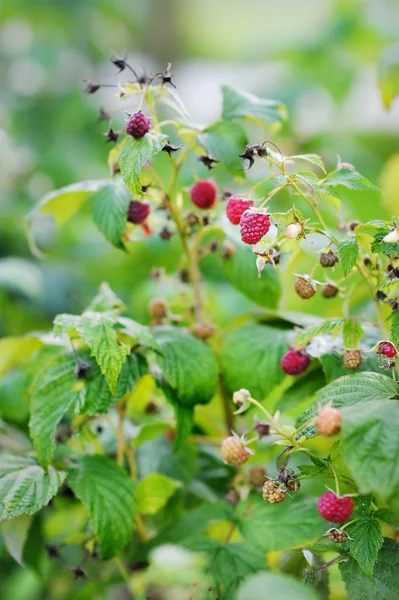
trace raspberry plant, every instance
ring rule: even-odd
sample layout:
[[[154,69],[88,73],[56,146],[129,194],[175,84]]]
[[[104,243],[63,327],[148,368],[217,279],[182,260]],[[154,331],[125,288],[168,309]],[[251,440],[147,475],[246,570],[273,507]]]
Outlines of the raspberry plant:
[[[113,144],[108,158],[109,178],[76,183],[45,196],[26,219],[32,252],[42,256],[37,237],[39,218],[51,216],[60,227],[80,210],[89,210],[100,233],[120,252],[133,253],[158,236],[162,241],[161,254],[180,252],[175,272],[159,270],[155,255],[151,273],[156,291],[148,304],[151,325],[138,322],[106,282],[81,314],[60,314],[54,319],[54,330],[1,339],[3,390],[18,379],[15,403],[29,403],[29,428],[21,432],[5,421],[3,451],[0,458],[0,511],[5,545],[18,562],[23,562],[25,540],[42,540],[44,524],[60,511],[71,510],[70,529],[47,539],[48,558],[70,568],[65,548],[78,546],[83,559],[73,567],[76,579],[88,577],[97,592],[116,578],[123,581],[136,598],[171,598],[183,587],[187,598],[241,598],[240,583],[253,573],[262,572],[267,586],[269,567],[295,575],[307,585],[296,584],[304,598],[326,598],[327,576],[337,562],[350,599],[393,598],[399,594],[399,554],[395,536],[399,514],[398,436],[399,414],[396,356],[399,345],[399,230],[396,221],[345,222],[345,190],[361,193],[375,187],[347,163],[340,162],[328,172],[321,157],[315,154],[284,155],[274,142],[264,142],[265,132],[274,137],[287,118],[285,106],[224,85],[221,119],[203,128],[192,123],[175,89],[169,65],[164,73],[117,85],[118,110],[101,109],[101,119],[110,120],[105,140]],[[234,289],[252,301],[246,314],[234,314]],[[304,307],[303,316],[286,311],[284,298],[296,295]],[[124,59],[113,60],[119,69],[133,71]],[[315,316],[323,302],[331,319]],[[86,92],[97,93],[102,86],[88,81]]]

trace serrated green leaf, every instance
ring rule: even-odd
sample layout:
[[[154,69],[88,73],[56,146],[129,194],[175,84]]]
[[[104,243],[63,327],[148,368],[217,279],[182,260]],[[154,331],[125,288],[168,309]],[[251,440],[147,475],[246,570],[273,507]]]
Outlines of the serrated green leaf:
[[[343,272],[346,278],[352,270],[356,263],[358,257],[359,251],[359,246],[357,242],[356,238],[349,238],[349,239],[339,242],[338,247],[338,253]]]
[[[319,197],[321,192],[319,182],[319,178],[312,172],[305,171],[301,171],[296,173],[297,183],[305,183],[316,196]]]
[[[380,90],[382,99],[385,109],[390,109],[392,102],[399,94],[399,44],[395,43],[387,47],[382,55],[378,65],[378,83]]]
[[[399,467],[397,459],[399,452],[399,439],[397,434],[399,426],[399,402],[392,400],[362,402],[362,408],[360,412],[357,405],[342,410],[342,431],[343,455],[346,465],[351,472],[360,493],[365,494],[376,492],[390,505],[395,515],[399,515]]]
[[[344,323],[343,334],[343,340],[345,348],[352,349],[357,349],[358,344],[362,337],[364,332],[359,322],[349,319]]]
[[[100,546],[100,554],[103,559],[108,559],[120,553],[131,540],[133,536],[135,511],[134,502],[134,484],[123,469],[110,459],[104,456],[94,455],[96,456],[85,456],[80,460],[77,468],[70,472],[68,479],[68,483],[76,496],[84,505],[88,511]]]
[[[261,99],[254,95],[223,84],[222,89],[223,101],[222,118],[227,121],[237,119],[242,119],[255,122],[255,123],[264,127],[271,127],[275,130],[280,127],[287,117],[287,110],[285,106],[278,101]]]
[[[321,157],[319,155],[315,154],[305,154],[301,155],[296,155],[288,157],[289,160],[301,160],[312,163],[313,164],[317,166],[325,172],[326,172],[324,164]]]
[[[139,323],[138,322],[126,317],[119,317],[118,322],[122,327],[121,331],[133,339],[135,343],[152,349],[158,352],[162,352],[161,348],[155,337],[151,331],[150,328]]]
[[[139,379],[148,373],[148,367],[146,359],[142,355],[135,353],[130,353],[127,357],[119,376],[116,389],[116,399],[120,399],[132,391],[135,387]]]
[[[100,414],[106,414],[110,408],[111,404],[117,400],[111,393],[107,382],[105,378],[102,374],[99,367],[92,358],[92,361],[87,361],[90,365],[90,369],[84,383],[84,391],[81,396],[78,409],[79,414],[86,414],[90,416],[94,416]]]
[[[367,575],[371,577],[373,573],[373,569],[378,556],[379,551],[383,543],[383,539],[381,527],[378,521],[373,518],[364,518],[349,526],[345,529],[350,539],[346,543],[349,548],[351,554],[355,559],[361,568]]]
[[[304,221],[304,217],[301,211],[294,207],[283,213],[279,212],[270,214],[274,224],[282,229],[284,229],[290,224],[294,222],[297,217],[300,221]]]
[[[208,155],[214,158],[226,166],[226,168],[234,173],[242,170],[242,160],[239,156],[243,151],[247,142],[247,137],[245,132],[239,124],[223,121],[219,121],[204,130],[198,137],[198,141],[204,148]]]
[[[0,458],[0,521],[8,520],[23,514],[28,515],[33,514],[49,503],[51,499],[57,492],[65,478],[65,473],[56,471],[51,465],[46,472],[34,459],[26,457],[18,457],[1,453]]]
[[[305,345],[315,337],[318,335],[329,334],[335,334],[339,333],[345,324],[345,319],[333,319],[305,329],[296,337],[295,342],[295,347],[298,348]]]
[[[161,327],[154,330],[154,335],[160,346],[163,353],[158,355],[156,359],[162,371],[164,379],[171,388],[176,392],[179,402],[188,406],[193,406],[198,403],[205,404],[211,400],[216,391],[218,379],[218,364],[215,356],[208,346],[193,336],[181,330],[169,327]]]
[[[384,539],[384,543],[379,553],[374,569],[374,574],[372,578],[368,577],[353,558],[349,557],[346,561],[340,563],[339,567],[348,594],[348,598],[359,600],[397,600],[399,593],[399,544],[390,539]]]
[[[120,147],[120,167],[123,180],[127,187],[135,194],[142,195],[142,190],[140,180],[140,175],[143,167],[147,161],[160,152],[165,144],[167,139],[165,135],[156,134],[149,132],[142,138],[137,140],[131,137],[124,140]]]
[[[315,541],[325,532],[325,524],[317,512],[317,500],[313,498],[296,496],[293,500],[289,498],[281,504],[273,505],[265,503],[262,499],[250,500],[240,505],[240,514],[244,515],[240,521],[239,528],[244,538],[250,543],[266,551],[278,551],[306,546]]]
[[[287,351],[286,340],[286,332],[272,327],[256,324],[248,324],[224,335],[221,353],[221,361],[225,384],[231,393],[242,388],[249,389],[253,397],[262,400],[284,379],[285,375],[281,369],[280,362],[283,355]]]
[[[77,333],[77,328],[80,323],[81,319],[81,315],[75,315],[64,313],[56,316],[53,322],[53,332],[55,336],[66,334],[71,336],[76,330]]]
[[[398,393],[398,387],[396,382],[391,378],[384,375],[371,372],[362,372],[360,373],[341,377],[322,388],[316,396],[316,400],[297,420],[296,426],[301,428],[299,435],[309,437],[316,435],[315,428],[311,423],[319,411],[320,407],[330,404],[334,407],[340,409],[346,406],[351,406],[363,402],[367,402],[375,400],[382,401],[397,397]]]
[[[390,329],[391,339],[396,348],[399,348],[399,311],[393,311],[391,315],[391,325]]]
[[[90,303],[86,310],[96,312],[106,312],[111,311],[115,314],[127,309],[125,305],[105,281],[100,286],[99,292]]]
[[[143,479],[137,486],[134,495],[136,503],[136,511],[142,514],[154,514],[164,507],[168,501],[182,484],[181,482],[170,478],[158,473],[152,473]]]
[[[55,446],[55,437],[56,427],[64,415],[78,404],[82,396],[83,390],[79,385],[75,375],[76,363],[73,354],[61,354],[60,356],[52,357],[42,366],[33,381],[31,388],[31,415],[29,425],[31,437],[37,453],[39,463],[46,468],[51,461]]]
[[[89,347],[107,381],[112,394],[116,396],[117,382],[127,355],[130,353],[130,349],[125,343],[118,343],[116,333],[114,329],[114,321],[106,313],[90,312],[85,312],[80,319],[77,329],[80,334],[82,343]]]
[[[237,600],[265,600],[266,595],[274,600],[317,600],[320,598],[313,589],[292,576],[278,573],[258,573],[247,578],[238,590]],[[355,600],[355,595],[351,598]]]
[[[380,253],[384,254],[388,256],[395,256],[399,254],[399,243],[390,243],[382,241],[385,236],[392,230],[387,227],[383,227],[378,230],[374,237],[374,240],[371,247],[371,251],[374,253]]]
[[[341,169],[330,172],[324,180],[321,187],[329,189],[330,187],[343,186],[349,189],[358,191],[369,190],[377,190],[379,189],[357,172],[355,170],[345,169]]]
[[[122,181],[116,181],[101,188],[91,196],[93,216],[94,221],[100,231],[111,244],[118,248],[123,249],[124,245],[122,238],[126,227],[128,210],[132,195],[131,191],[126,187]]]

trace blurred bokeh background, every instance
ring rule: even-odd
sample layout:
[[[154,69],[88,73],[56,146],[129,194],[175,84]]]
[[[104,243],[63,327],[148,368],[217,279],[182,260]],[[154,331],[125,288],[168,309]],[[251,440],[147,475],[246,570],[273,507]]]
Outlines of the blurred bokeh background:
[[[83,94],[85,78],[100,82],[119,82],[110,58],[112,52],[123,55],[126,50],[136,70],[159,71],[171,60],[176,86],[194,121],[205,125],[217,119],[221,109],[220,84],[230,84],[285,103],[289,111],[289,121],[273,140],[287,153],[315,152],[321,155],[332,170],[339,156],[388,193],[384,202],[379,192],[345,193],[345,217],[369,220],[399,215],[399,100],[386,110],[378,86],[378,63],[398,40],[399,1],[391,0],[159,0],[2,0],[0,8],[0,337],[49,328],[56,313],[81,311],[105,279],[128,305],[134,318],[147,322],[146,301],[153,293],[154,282],[147,275],[155,265],[174,271],[179,259],[178,244],[170,252],[163,241],[153,236],[139,244],[131,256],[112,248],[95,228],[87,212],[80,212],[59,232],[49,224],[44,236],[50,241],[47,258],[41,261],[31,254],[24,230],[24,217],[47,191],[81,180],[108,177],[107,156],[109,149],[102,136],[107,124],[97,122],[99,107],[112,101],[112,92],[100,90],[94,97]],[[2,598],[27,600],[40,597],[40,584],[28,571],[22,576],[19,568],[6,577],[2,568]],[[249,310],[251,301],[222,285],[219,305],[230,306],[228,316]],[[296,306],[287,302],[287,307],[294,311]]]

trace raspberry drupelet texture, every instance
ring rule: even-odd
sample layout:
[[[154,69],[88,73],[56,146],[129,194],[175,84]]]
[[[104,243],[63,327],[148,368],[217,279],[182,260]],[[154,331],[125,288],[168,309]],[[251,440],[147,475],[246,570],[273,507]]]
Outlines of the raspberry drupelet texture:
[[[269,230],[270,228],[270,217],[266,214],[248,210],[243,213],[240,221],[241,233],[241,238],[244,243],[252,245],[258,243]]]
[[[326,406],[321,409],[316,419],[315,423],[316,429],[320,435],[325,435],[323,436],[330,437],[336,435],[340,431],[341,427],[341,415],[339,411],[335,408],[331,406]]]
[[[284,372],[289,375],[298,375],[306,371],[310,364],[310,360],[308,356],[302,351],[298,351],[291,349],[281,358],[281,367]]]
[[[226,215],[230,222],[234,225],[239,225],[242,216],[244,212],[253,206],[253,202],[249,200],[246,200],[234,197],[231,197],[228,201],[226,208]]]
[[[345,496],[340,498],[330,491],[323,494],[320,498],[318,504],[318,511],[321,517],[328,521],[335,523],[343,523],[351,516],[354,508],[353,502],[350,496]]]
[[[397,353],[395,348],[391,343],[387,342],[382,344],[381,344],[379,348],[379,352],[385,355],[386,357],[391,358],[395,357]]]
[[[339,260],[338,256],[331,251],[325,253],[321,253],[320,258],[320,264],[323,268],[327,268],[334,267],[339,261]]]
[[[246,449],[242,442],[234,436],[230,436],[223,440],[221,447],[221,452],[223,461],[227,464],[231,465],[236,466],[240,465],[248,460],[250,453]]]
[[[343,362],[345,367],[350,370],[354,370],[358,369],[361,365],[362,363],[362,354],[360,350],[346,350],[344,355]]]
[[[265,501],[272,504],[276,503],[280,503],[284,501],[288,493],[272,480],[267,480],[264,484],[262,490],[262,496]]]
[[[316,289],[314,285],[309,281],[303,277],[298,277],[294,283],[294,287],[295,291],[300,298],[305,299],[309,299],[316,294]]]
[[[140,139],[144,137],[146,133],[150,132],[151,124],[149,119],[140,111],[131,115],[128,120],[126,124],[125,131],[130,135],[136,139]]]
[[[336,297],[339,291],[339,288],[335,285],[331,283],[327,283],[322,286],[321,291],[322,296],[327,299]]]
[[[214,183],[210,181],[200,181],[192,186],[190,193],[191,201],[199,208],[204,210],[209,209],[213,207],[216,201],[217,195],[217,189]]]
[[[135,201],[131,201],[129,207],[127,220],[132,223],[137,224],[141,224],[145,221],[148,216],[150,211],[150,207],[148,203]]]

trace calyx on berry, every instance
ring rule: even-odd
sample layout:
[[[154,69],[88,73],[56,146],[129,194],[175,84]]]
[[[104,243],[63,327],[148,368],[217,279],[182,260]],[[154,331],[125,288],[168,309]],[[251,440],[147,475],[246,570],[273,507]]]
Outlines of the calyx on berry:
[[[303,228],[300,222],[296,222],[289,224],[286,228],[285,232],[285,236],[289,239],[297,239],[302,236],[303,236]]]
[[[377,353],[378,354],[382,355],[388,358],[394,358],[398,354],[397,350],[395,346],[392,342],[384,340],[380,342],[372,349],[376,349]]]

